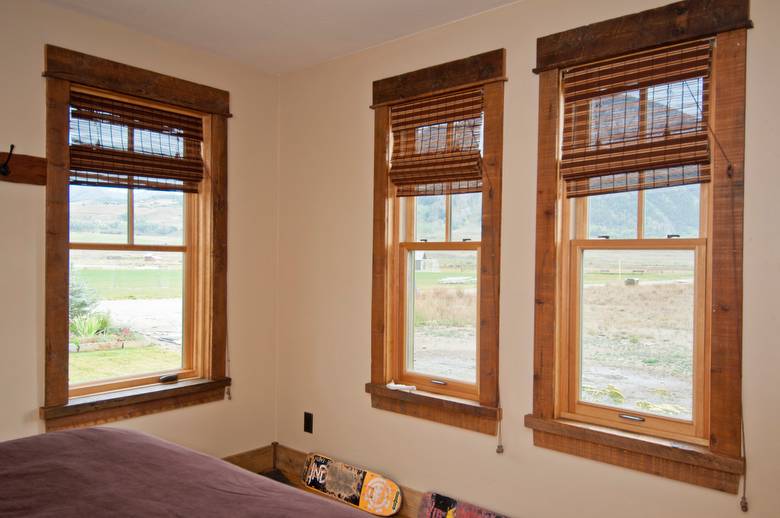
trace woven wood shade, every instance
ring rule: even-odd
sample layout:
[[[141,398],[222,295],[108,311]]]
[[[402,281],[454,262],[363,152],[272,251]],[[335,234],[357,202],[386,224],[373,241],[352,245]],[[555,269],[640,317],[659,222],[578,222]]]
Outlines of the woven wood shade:
[[[701,40],[642,52],[564,70],[562,76],[564,103],[564,117],[560,174],[566,182],[568,196],[583,196],[613,192],[654,188],[710,181],[710,151],[708,129],[711,52],[712,40]]]
[[[397,189],[397,196],[415,196],[478,192],[482,190],[482,161],[481,154],[483,107],[483,94],[481,89],[473,89],[397,104],[390,108],[390,120],[393,139],[391,163],[389,177]]]
[[[203,139],[202,120],[198,117],[107,98],[72,90],[70,101],[70,184],[196,192],[203,177],[202,143]]]

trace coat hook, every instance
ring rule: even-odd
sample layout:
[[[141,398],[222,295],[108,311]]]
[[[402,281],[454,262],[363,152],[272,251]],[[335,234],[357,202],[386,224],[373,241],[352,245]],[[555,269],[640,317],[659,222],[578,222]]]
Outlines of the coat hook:
[[[2,165],[0,165],[0,175],[5,176],[9,176],[11,171],[10,170],[9,163],[11,159],[15,147],[12,143],[11,145],[6,159]]]

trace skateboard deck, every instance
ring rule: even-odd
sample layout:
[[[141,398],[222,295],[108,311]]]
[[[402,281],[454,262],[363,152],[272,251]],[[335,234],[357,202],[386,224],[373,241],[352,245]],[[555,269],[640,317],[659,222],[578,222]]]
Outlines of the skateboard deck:
[[[456,500],[446,496],[434,493],[424,493],[421,503],[421,506],[418,518],[506,518],[506,517],[464,502],[459,502]]]
[[[402,501],[401,491],[398,485],[378,474],[339,462],[318,454],[311,453],[306,458],[302,475],[303,484],[312,490],[342,501],[354,507],[379,516],[390,516],[396,513],[400,509]]]

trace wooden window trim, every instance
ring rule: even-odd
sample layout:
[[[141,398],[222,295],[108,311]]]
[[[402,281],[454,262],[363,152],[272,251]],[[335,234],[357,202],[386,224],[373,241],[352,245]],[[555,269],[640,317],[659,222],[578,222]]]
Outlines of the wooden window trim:
[[[708,2],[713,20],[703,22],[700,18],[710,16],[700,10],[702,2],[691,0],[595,25],[601,27],[646,27],[629,34],[655,34],[655,40],[650,44],[643,35],[644,46],[651,46],[669,42],[666,29],[646,30],[648,26],[668,28],[669,9],[683,17],[683,32],[673,41],[717,33],[713,60],[712,129],[717,135],[723,152],[712,140],[712,171],[709,230],[710,250],[707,267],[712,283],[707,303],[710,308],[708,375],[709,395],[708,446],[701,446],[569,421],[562,418],[555,404],[560,381],[556,376],[561,346],[556,323],[562,311],[558,280],[562,187],[558,174],[560,102],[559,67],[586,60],[589,54],[560,56],[538,63],[540,86],[537,196],[534,367],[534,412],[526,417],[526,426],[533,430],[535,445],[736,494],[744,468],[741,437],[742,262],[743,235],[746,31],[752,25],[747,18],[746,2],[737,2],[739,9],[728,11],[736,3],[731,0]],[[589,26],[539,40],[540,48],[553,41],[566,42],[572,53],[574,39],[587,37],[588,43],[581,46],[595,59],[638,49],[617,45],[623,38],[606,38]],[[722,17],[725,12],[731,12],[738,22],[736,30]],[[679,457],[680,452],[694,452],[691,456]],[[723,156],[729,156],[731,169]]]
[[[227,241],[227,140],[228,96],[226,92],[64,49],[46,45],[47,146],[46,219],[45,398],[40,413],[49,429],[86,425],[117,420],[199,403],[223,398],[230,379],[226,377]],[[81,387],[71,393],[68,381],[68,345],[69,207],[68,110],[70,91],[74,88],[97,87],[124,95],[138,95],[152,102],[202,111],[204,138],[204,179],[197,197],[187,196],[186,206],[195,225],[188,225],[188,243],[194,246],[186,282],[195,295],[188,299],[200,301],[192,310],[193,320],[204,323],[197,333],[187,327],[195,345],[182,376],[198,378],[183,380],[174,385],[155,384],[131,388],[127,387],[153,381],[150,376],[120,381],[111,386]],[[85,398],[97,398],[101,405],[83,404]],[[107,388],[115,391],[91,395],[86,394]]]
[[[498,345],[502,153],[503,147],[503,116],[506,50],[501,49],[491,52],[374,82],[374,188],[372,296],[371,381],[365,389],[370,393],[373,407],[444,423],[493,435],[497,434],[500,417],[498,387]],[[390,141],[390,104],[404,100],[473,86],[482,86],[484,90],[482,236],[480,247],[479,301],[478,386],[477,401],[456,398],[451,395],[420,391],[410,394],[386,389],[385,385],[393,379],[395,357],[393,344],[398,308],[390,294],[398,291],[397,276],[393,276],[398,260],[398,244],[393,237],[398,233],[394,226],[402,219],[394,216],[401,209],[388,180]],[[487,412],[479,417],[468,417],[475,406]]]

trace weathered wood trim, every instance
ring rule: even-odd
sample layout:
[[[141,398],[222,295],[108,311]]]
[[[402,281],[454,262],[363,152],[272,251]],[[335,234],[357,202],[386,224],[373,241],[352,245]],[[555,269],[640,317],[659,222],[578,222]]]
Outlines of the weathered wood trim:
[[[227,195],[227,119],[220,115],[212,115],[203,140],[208,143],[205,152],[208,153],[206,163],[208,169],[207,178],[210,182],[210,244],[207,240],[202,246],[210,246],[211,271],[209,277],[211,284],[210,294],[211,298],[210,355],[208,367],[208,375],[210,379],[220,379],[226,377],[227,359],[227,247],[228,234],[227,220],[228,216]]]
[[[504,82],[495,82],[484,86],[484,120],[482,219],[479,318],[479,404],[489,407],[497,407],[499,403],[499,324],[500,290],[502,189],[502,170],[504,118]]]
[[[624,432],[610,428],[564,420],[541,419],[529,414],[525,416],[525,426],[534,430],[567,438],[575,439],[662,458],[673,461],[738,475],[744,473],[745,465],[743,460],[716,454],[704,447],[682,442],[650,436],[644,436],[630,432]]]
[[[388,237],[389,225],[388,220],[389,206],[387,173],[388,169],[389,135],[389,108],[386,106],[375,109],[374,114],[374,181],[373,204],[372,308],[371,315],[371,383],[383,384],[388,381],[389,356],[386,333],[387,307],[387,277]]]
[[[752,28],[753,24],[749,17],[749,0],[685,0],[645,11],[604,21],[542,37],[537,39],[537,52],[536,73],[595,61],[648,48],[714,35],[721,32],[744,28]]]
[[[47,162],[45,158],[28,155],[18,154],[14,152],[9,163],[10,173],[8,176],[0,175],[0,181],[15,183],[38,185],[46,185],[47,173]],[[0,152],[0,163],[3,163],[7,159],[8,153]]]
[[[711,239],[712,261],[711,354],[710,381],[710,442],[713,452],[741,458],[742,374],[743,263],[744,179],[745,108],[746,86],[746,29],[741,29],[717,35],[713,59],[713,100],[712,127],[723,149],[712,142],[712,235]]]
[[[46,420],[46,431],[52,431],[96,425],[194,405],[224,400],[225,389],[230,383],[229,379],[216,381],[195,380],[189,384],[183,381],[181,386],[172,387],[158,386],[153,390],[133,389],[134,394],[126,394],[125,391],[102,395],[105,399],[101,400],[93,399],[99,396],[87,396],[83,398],[74,398],[65,406],[41,408],[41,414]]]
[[[557,240],[560,185],[558,171],[558,163],[560,104],[560,83],[558,70],[550,70],[542,73],[539,78],[540,84],[537,183],[535,282],[534,349],[534,385],[533,412],[536,417],[549,419],[554,417],[557,299]]]
[[[68,400],[68,349],[69,335],[68,322],[69,300],[69,251],[68,247],[69,233],[69,152],[68,147],[70,82],[58,79],[47,79],[46,84],[46,150],[47,172],[46,195],[46,244],[45,279],[45,406],[65,405]]]
[[[506,49],[498,49],[470,57],[379,80],[373,82],[373,106],[377,106],[409,99],[423,95],[429,95],[435,92],[492,82],[504,80],[506,75]]]
[[[496,436],[498,426],[502,413],[500,408],[485,406],[473,401],[417,391],[409,392],[388,389],[385,385],[368,383],[365,388],[367,393],[371,394],[372,407],[411,416],[430,420],[449,425]]]
[[[274,452],[276,448],[276,442],[266,446],[245,452],[239,453],[223,458],[225,461],[245,469],[254,473],[264,473],[273,470],[275,465],[274,456]]]
[[[208,113],[230,116],[229,107],[229,92],[136,67],[48,44],[45,47],[45,77],[61,79],[79,84],[125,94]]]

